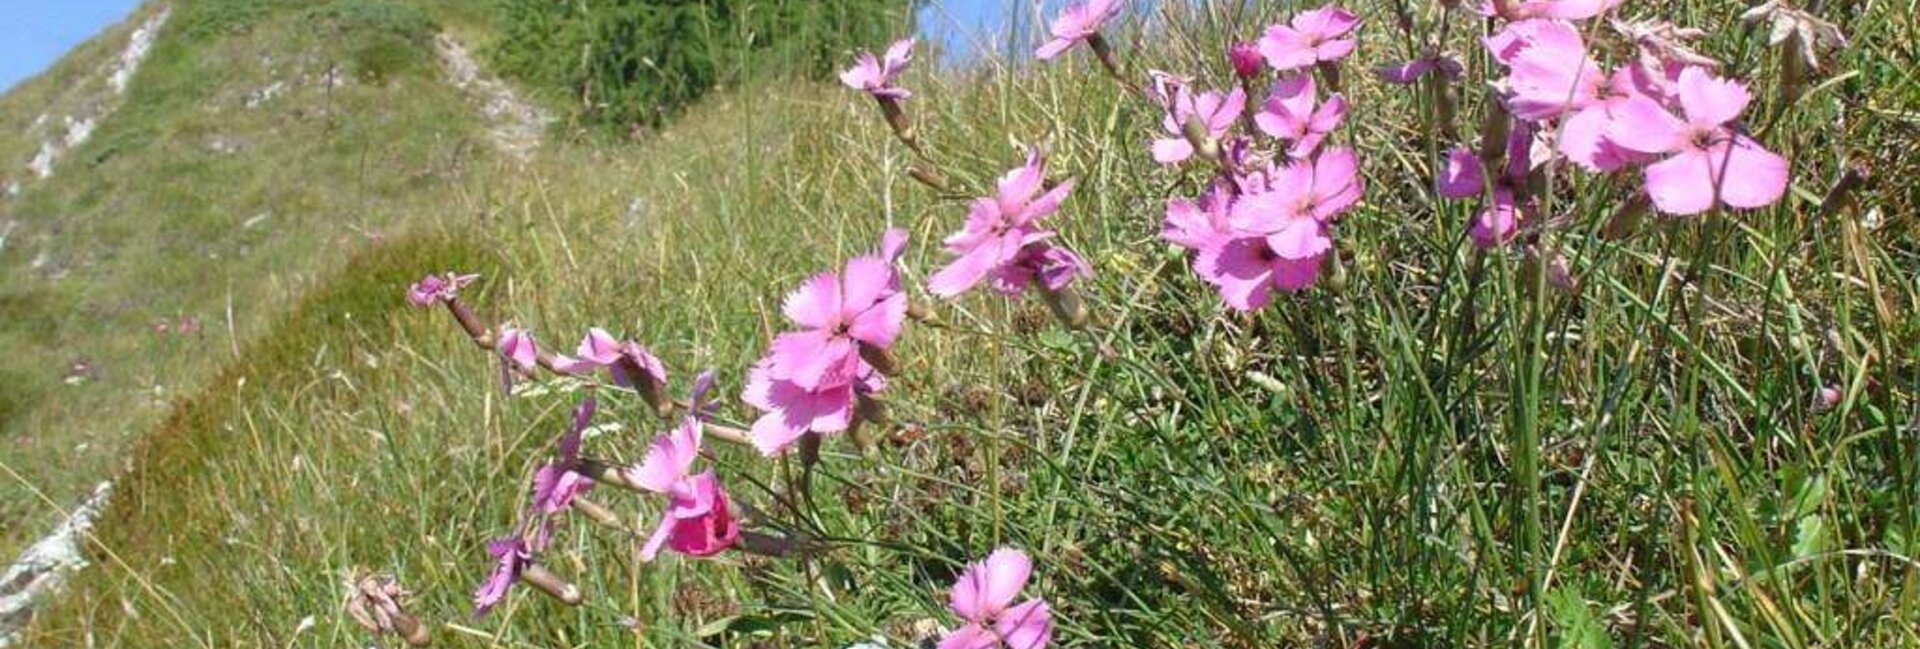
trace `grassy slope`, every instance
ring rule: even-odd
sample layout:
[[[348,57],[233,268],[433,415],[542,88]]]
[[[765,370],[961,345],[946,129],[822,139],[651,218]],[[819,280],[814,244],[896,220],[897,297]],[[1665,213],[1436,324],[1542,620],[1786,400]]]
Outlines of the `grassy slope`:
[[[1804,104],[1762,136],[1795,156],[1802,198],[1733,220],[1656,226],[1619,245],[1587,237],[1625,187],[1580,186],[1565,243],[1587,285],[1576,299],[1549,293],[1536,339],[1523,324],[1536,304],[1517,265],[1487,259],[1471,293],[1458,228],[1464,207],[1427,204],[1414,139],[1406,99],[1358,78],[1352,136],[1367,159],[1370,204],[1342,223],[1347,287],[1291,298],[1253,318],[1227,316],[1152,238],[1167,186],[1192,187],[1134,154],[1154,122],[1084,66],[913,81],[926,132],[953,177],[976,189],[1015,160],[1006,138],[1052,143],[1056,169],[1082,180],[1058,222],[1101,272],[1094,297],[1103,325],[1084,338],[1047,333],[1042,308],[974,296],[945,312],[956,330],[915,328],[900,351],[909,365],[890,392],[896,415],[932,433],[861,461],[834,444],[817,517],[836,534],[866,539],[824,557],[828,588],[815,588],[797,563],[746,558],[636,565],[625,538],[571,526],[549,562],[592,594],[590,605],[571,611],[524,592],[483,622],[462,618],[466,593],[486,569],[481,543],[510,527],[521,480],[563,425],[564,398],[500,398],[486,359],[461,342],[441,314],[405,310],[398,285],[421,271],[456,266],[486,273],[474,301],[562,343],[592,323],[632,334],[658,349],[679,378],[713,365],[734,388],[777,322],[778,297],[802,277],[865,249],[888,221],[915,232],[910,267],[930,268],[962,208],[933,200],[903,176],[907,154],[889,141],[863,101],[832,88],[730,93],[639,149],[564,148],[521,175],[473,177],[424,198],[410,234],[346,261],[285,316],[266,316],[245,353],[147,438],[102,540],[111,553],[39,627],[47,645],[76,644],[83,632],[113,646],[353,645],[359,632],[337,614],[338,581],[356,566],[395,572],[421,595],[417,608],[465,643],[535,646],[632,644],[632,618],[651,646],[680,646],[713,621],[757,622],[776,645],[815,646],[945,618],[939,596],[953,565],[1005,542],[1032,549],[1070,645],[1271,645],[1362,633],[1412,647],[1498,643],[1522,624],[1516,564],[1550,549],[1513,547],[1528,514],[1545,518],[1550,543],[1568,516],[1549,629],[1570,639],[1592,618],[1618,639],[1663,646],[1730,641],[1730,628],[1770,646],[1915,644],[1916,572],[1886,555],[1913,555],[1913,443],[1896,432],[1910,418],[1915,287],[1911,190],[1893,183],[1874,196],[1886,222],[1855,251],[1840,245],[1842,224],[1810,218],[1840,153],[1860,152],[1897,179],[1914,163],[1891,152],[1912,136],[1883,108],[1914,105],[1910,27],[1875,15],[1854,19],[1847,138],[1835,131],[1832,94]],[[1520,508],[1507,482],[1516,428],[1538,422],[1547,479],[1537,508]],[[589,453],[631,457],[657,423],[627,403],[602,410],[625,428],[589,443]],[[772,498],[743,479],[779,471],[731,447],[719,456],[739,499],[771,510]],[[1176,28],[1149,57],[1219,50],[1218,24]],[[1836,415],[1815,416],[1806,408],[1815,379],[1863,386]],[[1710,47],[1736,61],[1759,61],[1757,41],[1722,29]],[[1729,25],[1729,9],[1699,5],[1689,23]],[[1877,275],[1889,318],[1854,278]],[[1363,57],[1370,63],[1393,46],[1379,28]],[[1684,288],[1659,269],[1670,263],[1699,278]],[[1734,71],[1766,80],[1770,66],[1745,64]],[[1522,368],[1541,358],[1538,386]]]
[[[488,159],[473,113],[460,95],[439,82],[431,59],[385,84],[352,81],[329,92],[323,79],[336,66],[349,76],[352,41],[286,20],[232,33],[209,26],[205,14],[224,9],[220,3],[180,3],[164,36],[131,87],[125,107],[101,124],[90,142],[63,157],[52,180],[31,183],[8,211],[20,224],[9,242],[0,290],[10,308],[0,336],[12,341],[0,371],[16,379],[1,389],[8,403],[27,404],[0,417],[8,450],[5,464],[21,478],[0,481],[0,515],[8,521],[3,548],[48,526],[52,511],[26,485],[63,504],[120,467],[127,444],[166,414],[172,401],[192,394],[293,298],[312,288],[318,271],[331,268],[414,214],[451,201],[472,168]],[[78,55],[8,97],[7,120],[16,121],[51,90],[90,80],[97,61],[118,56],[127,31],[121,27],[88,44]],[[99,367],[99,378],[79,385],[58,384],[68,364],[82,358]],[[158,335],[153,325],[194,318],[204,325],[198,335]],[[279,82],[280,95],[249,108],[247,97]],[[38,272],[27,265],[41,255],[52,263]]]

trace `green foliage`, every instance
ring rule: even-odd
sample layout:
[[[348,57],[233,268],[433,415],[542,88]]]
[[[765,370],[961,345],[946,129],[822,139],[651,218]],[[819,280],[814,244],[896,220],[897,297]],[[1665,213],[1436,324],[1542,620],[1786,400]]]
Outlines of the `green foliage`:
[[[191,39],[197,40],[228,34],[244,32],[270,15],[276,10],[300,5],[292,0],[197,0],[180,8],[181,15],[177,17],[182,33]]]
[[[425,64],[431,58],[431,43],[436,27],[430,18],[412,5],[386,0],[337,0],[311,9],[304,14],[305,21],[328,36],[338,37],[349,45],[348,55],[353,73],[362,80],[378,82]]]
[[[578,97],[586,121],[619,127],[635,124],[656,125],[714,88],[770,74],[800,74],[822,79],[844,63],[850,50],[882,47],[886,38],[905,32],[901,25],[907,3],[902,0],[844,0],[824,3],[811,0],[613,0],[592,3],[545,0],[503,0],[501,23],[504,34],[495,56],[503,73]]]

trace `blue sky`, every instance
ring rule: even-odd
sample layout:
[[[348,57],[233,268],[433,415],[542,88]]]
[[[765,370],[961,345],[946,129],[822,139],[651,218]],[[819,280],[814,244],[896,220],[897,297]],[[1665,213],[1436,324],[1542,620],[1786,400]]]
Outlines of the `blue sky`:
[[[140,0],[0,0],[0,90],[9,89],[19,82],[38,73],[56,61],[71,48],[130,14]]]

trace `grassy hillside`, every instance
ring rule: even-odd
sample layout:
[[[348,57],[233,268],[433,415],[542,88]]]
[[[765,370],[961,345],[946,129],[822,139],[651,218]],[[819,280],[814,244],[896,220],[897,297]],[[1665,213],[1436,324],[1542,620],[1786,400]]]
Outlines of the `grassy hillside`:
[[[1544,290],[1517,256],[1475,253],[1462,239],[1469,206],[1433,200],[1418,98],[1359,73],[1408,49],[1390,28],[1393,3],[1353,3],[1368,22],[1348,83],[1355,111],[1341,136],[1364,155],[1367,201],[1339,224],[1344,277],[1253,314],[1228,313],[1157,235],[1166,197],[1194,193],[1201,176],[1156,166],[1144,153],[1160,115],[1119,91],[1081,51],[1050,67],[992,61],[959,76],[908,75],[923,137],[963,196],[979,195],[1020,158],[1014,143],[1045,143],[1055,172],[1080,183],[1054,222],[1097,269],[1087,294],[1098,322],[1086,333],[1058,331],[1039,302],[972,296],[938,307],[944,326],[910,325],[887,398],[896,421],[872,456],[832,439],[802,522],[834,537],[810,560],[729,553],[711,561],[634,559],[635,539],[570,520],[544,562],[588,593],[574,609],[522,588],[488,618],[468,617],[468,595],[490,567],[484,542],[511,530],[528,475],[567,424],[567,394],[500,395],[495,366],[437,313],[406,308],[403,285],[426,271],[481,272],[465,295],[489,318],[516,321],[561,348],[596,324],[647,343],[665,359],[678,393],[699,368],[718,367],[726,422],[752,418],[734,396],[780,321],[780,298],[805,277],[869,249],[887,224],[910,230],[907,281],[918,286],[945,258],[937,242],[962,222],[964,202],[932,195],[906,176],[914,155],[892,139],[864,96],[808,83],[724,91],[639,146],[559,145],[519,169],[489,158],[472,108],[422,67],[332,89],[304,86],[250,111],[245,90],[327,70],[358,41],[317,35],[288,9],[238,30],[192,39],[177,25],[136,82],[130,105],[60,172],[9,208],[72,268],[65,276],[12,272],[33,257],[10,238],[1,288],[33,318],[7,318],[8,371],[33,375],[78,347],[106,361],[100,379],[36,388],[6,425],[6,465],[62,504],[115,464],[128,467],[90,569],[33,630],[42,646],[364,646],[364,634],[339,612],[345,578],[360,569],[395,573],[445,646],[839,646],[880,633],[898,647],[951,620],[944,595],[959,565],[1008,544],[1035,555],[1034,593],[1053,603],[1061,646],[1476,646],[1544,641],[1555,646],[1920,646],[1914,419],[1920,285],[1913,188],[1916,29],[1897,6],[1873,5],[1840,21],[1854,44],[1836,56],[1837,79],[1790,106],[1764,90],[1778,73],[1760,35],[1733,28],[1739,8],[1705,2],[1660,4],[1675,21],[1713,28],[1702,46],[1755,86],[1755,135],[1794,160],[1794,188],[1781,205],[1731,216],[1653,221],[1622,240],[1598,236],[1633,182],[1572,174],[1559,241],[1582,285],[1574,294]],[[1128,65],[1231,78],[1217,53],[1293,9],[1156,11],[1147,33],[1118,39]],[[714,459],[738,501],[785,519],[777,493],[796,466],[717,444]],[[609,394],[589,455],[634,459],[664,423],[632,400]],[[1852,158],[1874,169],[1857,211],[1823,212],[1820,197]],[[201,338],[152,337],[152,319],[189,315],[208,323]],[[241,132],[250,140],[239,155],[209,152],[208,139]],[[602,490],[594,495],[642,521],[658,511]],[[1477,53],[1471,21],[1455,15],[1452,48]],[[482,23],[428,5],[424,15],[469,31]],[[1823,385],[1843,389],[1831,410],[1810,406]]]

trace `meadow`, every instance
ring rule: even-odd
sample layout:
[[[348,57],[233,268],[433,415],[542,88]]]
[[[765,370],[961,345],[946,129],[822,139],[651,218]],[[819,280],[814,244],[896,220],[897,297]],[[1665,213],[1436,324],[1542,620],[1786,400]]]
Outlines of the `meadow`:
[[[292,52],[360,52],[286,17],[192,41],[176,26],[134,85],[130,109],[75,155],[88,169],[29,189],[7,208],[69,250],[98,251],[64,280],[14,272],[29,256],[9,244],[6,276],[8,376],[35,374],[81,342],[112,362],[101,386],[36,385],[0,421],[11,432],[57,430],[6,451],[10,518],[36,521],[107,475],[118,493],[90,548],[96,560],[33,624],[27,643],[46,646],[364,646],[374,640],[343,611],[354,578],[384,572],[412,591],[405,607],[444,646],[843,646],[870,638],[908,647],[961,626],[948,594],[973,561],[1015,547],[1033,561],[1021,597],[1046,600],[1053,646],[1392,647],[1920,647],[1919,272],[1915,214],[1920,95],[1915,7],[1868,1],[1818,9],[1848,40],[1801,70],[1730,2],[1636,2],[1572,24],[1609,68],[1637,55],[1608,19],[1666,20],[1705,31],[1687,44],[1753,96],[1734,128],[1789,162],[1789,183],[1767,206],[1674,216],[1647,207],[1643,172],[1589,173],[1545,147],[1513,182],[1495,171],[1509,148],[1482,125],[1499,101],[1486,84],[1511,74],[1480,40],[1510,23],[1442,3],[1343,2],[1361,20],[1336,82],[1348,112],[1320,147],[1357,156],[1359,201],[1314,232],[1330,241],[1312,284],[1240,309],[1163,230],[1171,199],[1198,199],[1233,157],[1222,132],[1251,133],[1243,120],[1168,129],[1148,69],[1191,76],[1194,91],[1247,85],[1257,108],[1278,80],[1264,67],[1243,82],[1227,52],[1315,6],[1260,2],[1153,3],[1104,23],[1116,75],[1080,42],[1049,63],[1021,54],[936,73],[927,54],[897,79],[919,151],[898,138],[867,93],[814,80],[768,81],[717,90],[636,143],[557,132],[525,165],[488,153],[472,108],[425,63],[399,61],[351,85],[304,86],[276,110],[249,111],[234,90],[270,83],[256,64]],[[665,501],[602,484],[587,495],[632,528],[618,531],[563,509],[537,562],[583,594],[573,607],[523,586],[477,617],[473,594],[495,564],[486,546],[525,521],[530,475],[553,459],[592,380],[533,370],[503,393],[500,356],[477,348],[431,299],[413,309],[407,287],[428,273],[476,273],[458,296],[486,322],[524,326],[545,350],[566,353],[590,326],[642,343],[662,360],[675,398],[705,369],[716,369],[714,429],[753,429],[762,409],[742,401],[755,363],[790,323],[782,305],[809,278],[874,250],[887,227],[906,232],[899,291],[916,309],[892,346],[884,418],[775,456],[708,436],[703,460],[724,484],[743,539],[708,556],[639,556]],[[1092,270],[1073,282],[1088,323],[1063,323],[1040,291],[936,297],[926,286],[952,258],[940,244],[1031,150],[1044,151],[1048,188],[1072,178],[1072,191],[1043,223]],[[600,384],[580,454],[618,464],[642,462],[654,437],[681,423],[636,392]],[[1488,162],[1481,183],[1531,195],[1514,232],[1470,228],[1488,197],[1442,198],[1455,145]],[[229,304],[249,305],[216,337],[178,346],[131,335],[160,308],[212,316]],[[1456,54],[1460,81],[1387,84],[1374,69],[1423,57]],[[450,4],[422,4],[439,28],[487,39],[485,21]],[[147,375],[174,371],[192,389],[154,401]],[[238,156],[206,151],[208,136],[259,133]],[[1193,147],[1185,163],[1156,162],[1155,139]],[[98,313],[78,309],[131,295],[150,302]],[[267,229],[230,227],[265,209]],[[121,214],[72,223],[63,213]]]

